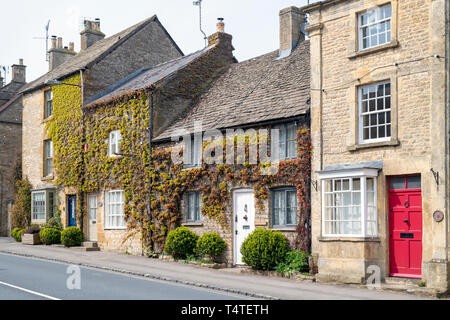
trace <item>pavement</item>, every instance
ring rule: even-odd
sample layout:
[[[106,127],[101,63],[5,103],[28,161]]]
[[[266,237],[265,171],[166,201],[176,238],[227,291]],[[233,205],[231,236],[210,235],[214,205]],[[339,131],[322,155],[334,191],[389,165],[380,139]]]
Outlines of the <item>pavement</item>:
[[[306,300],[420,300],[428,298],[409,294],[380,291],[344,285],[334,285],[297,281],[289,279],[248,274],[241,273],[239,268],[215,269],[204,268],[178,262],[171,262],[139,256],[135,256],[112,252],[99,251],[95,252],[85,252],[71,249],[49,246],[29,246],[14,242],[11,238],[0,238],[0,253],[47,261],[55,262],[116,273],[174,284],[207,289],[218,294],[231,294],[241,297],[261,299]]]

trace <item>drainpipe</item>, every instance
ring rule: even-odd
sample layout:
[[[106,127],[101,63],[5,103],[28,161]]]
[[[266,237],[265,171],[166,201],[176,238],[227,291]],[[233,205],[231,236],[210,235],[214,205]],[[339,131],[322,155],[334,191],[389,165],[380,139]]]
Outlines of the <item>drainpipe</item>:
[[[86,136],[84,116],[84,72],[85,68],[81,68],[83,69],[80,69],[80,74],[81,96],[81,115],[82,137],[82,147],[85,148],[86,140]],[[84,194],[83,190],[84,180],[85,158],[85,151],[83,148],[82,155],[82,162],[83,160],[82,167],[83,169],[81,175],[81,179],[80,202],[80,228],[83,233],[84,207]]]
[[[149,125],[148,129],[149,133],[149,172],[149,193],[148,210],[149,224],[150,228],[149,229],[149,233],[150,249],[153,250],[154,248],[154,244],[152,238],[153,234],[152,233],[151,227],[152,221],[151,206],[152,184],[151,170],[152,166],[152,146],[153,124],[153,88],[152,88],[148,90],[149,96]]]

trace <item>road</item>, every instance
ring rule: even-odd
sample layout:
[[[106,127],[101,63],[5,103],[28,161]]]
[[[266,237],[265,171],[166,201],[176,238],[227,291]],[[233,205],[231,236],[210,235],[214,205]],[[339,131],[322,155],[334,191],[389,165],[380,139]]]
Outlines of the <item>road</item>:
[[[206,289],[196,288],[152,280],[85,268],[80,268],[80,282],[76,281],[76,268],[67,273],[69,265],[15,256],[0,254],[0,300],[234,300],[240,298],[234,295],[212,292]],[[79,284],[80,289],[69,289],[67,284],[69,278],[69,287],[75,287]]]

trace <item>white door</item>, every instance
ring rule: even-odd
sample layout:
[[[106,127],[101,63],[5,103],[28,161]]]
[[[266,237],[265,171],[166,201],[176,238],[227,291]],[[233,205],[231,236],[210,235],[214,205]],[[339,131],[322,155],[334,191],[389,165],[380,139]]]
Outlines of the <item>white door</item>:
[[[253,190],[249,190],[239,190],[234,192],[233,200],[234,216],[234,264],[244,264],[242,260],[242,255],[240,251],[241,246],[243,242],[247,237],[255,228],[255,205],[254,194]]]
[[[89,241],[98,241],[97,219],[97,196],[95,195],[92,195],[88,196],[88,231]]]

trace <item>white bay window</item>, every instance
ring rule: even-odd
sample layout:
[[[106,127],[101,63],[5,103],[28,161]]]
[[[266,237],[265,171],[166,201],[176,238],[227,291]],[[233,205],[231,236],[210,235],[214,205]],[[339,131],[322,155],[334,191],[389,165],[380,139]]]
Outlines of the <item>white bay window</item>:
[[[319,174],[322,180],[322,234],[326,237],[377,237],[377,209],[376,178],[378,174],[378,169],[373,169],[361,168],[352,170],[321,172]]]

